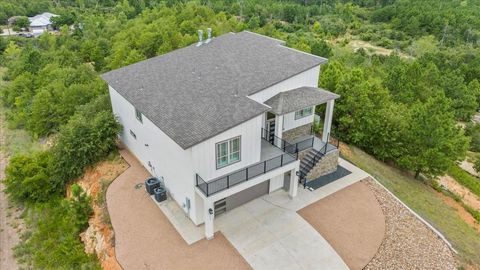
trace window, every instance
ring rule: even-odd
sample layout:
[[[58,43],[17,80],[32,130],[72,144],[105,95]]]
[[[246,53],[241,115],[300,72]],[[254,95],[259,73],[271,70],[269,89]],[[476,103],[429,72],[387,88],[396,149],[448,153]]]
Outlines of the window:
[[[130,131],[130,135],[135,139],[137,139],[136,135],[131,129]]]
[[[312,114],[313,112],[313,111],[312,107],[308,107],[308,108],[303,109],[295,112],[295,120],[306,117]]]
[[[143,123],[142,117],[142,113],[137,109],[135,107],[135,113],[136,117],[139,122]]]
[[[217,169],[221,168],[234,163],[240,161],[241,156],[240,153],[240,137],[236,137],[216,144],[216,163]]]

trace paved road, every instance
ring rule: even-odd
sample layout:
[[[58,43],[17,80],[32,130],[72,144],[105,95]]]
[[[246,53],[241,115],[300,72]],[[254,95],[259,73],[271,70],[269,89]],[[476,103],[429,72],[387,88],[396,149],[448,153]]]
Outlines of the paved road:
[[[0,269],[11,270],[18,269],[18,266],[13,256],[13,252],[12,248],[18,243],[19,239],[18,232],[8,224],[15,218],[13,217],[17,214],[13,214],[9,217],[7,214],[8,205],[8,201],[4,192],[3,193],[4,187],[0,181]],[[0,150],[0,179],[4,179],[4,174],[5,168],[7,164],[7,158],[5,154]],[[0,114],[0,145],[4,145],[5,141],[4,126],[3,122],[4,120],[4,116]]]

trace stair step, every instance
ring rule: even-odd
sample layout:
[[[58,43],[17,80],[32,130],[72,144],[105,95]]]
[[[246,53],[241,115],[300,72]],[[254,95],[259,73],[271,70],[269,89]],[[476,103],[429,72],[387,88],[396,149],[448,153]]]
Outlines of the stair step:
[[[303,177],[307,175],[308,173],[302,170],[298,171],[300,172],[300,177],[302,177],[303,175]]]
[[[302,164],[301,162],[300,166],[301,170],[303,168],[307,170],[310,170],[314,167],[312,165],[306,164]]]
[[[303,158],[301,162],[305,163],[303,164],[308,164],[312,166],[314,166],[316,162],[314,162],[313,158]]]

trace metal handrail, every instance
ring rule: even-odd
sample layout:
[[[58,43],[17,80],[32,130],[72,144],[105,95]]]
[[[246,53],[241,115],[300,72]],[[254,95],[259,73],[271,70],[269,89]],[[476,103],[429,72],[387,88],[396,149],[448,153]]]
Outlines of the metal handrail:
[[[312,160],[313,162],[312,167],[314,167],[322,157],[326,155],[328,146],[329,145],[330,133],[327,134],[327,139],[323,147],[318,151],[316,153],[313,157]],[[300,172],[299,177],[299,181],[300,183],[303,179],[304,180],[303,183],[304,188],[305,188],[307,183],[306,178],[306,176],[307,174]]]
[[[253,178],[288,164],[297,160],[289,154],[285,154],[285,153],[270,159],[256,163],[245,168],[228,174],[211,181],[207,182],[196,173],[196,185],[207,197],[214,194],[219,192],[230,188],[236,185],[247,181]],[[274,161],[278,160],[278,166]]]
[[[261,134],[262,139],[263,139],[271,144],[276,147],[280,149],[284,152],[288,154],[289,154],[296,159],[298,159],[298,152],[294,146],[294,145],[281,138],[280,138],[274,134],[270,133],[267,129],[261,128],[262,133]],[[273,142],[271,142],[269,136],[273,136]],[[275,142],[280,142],[280,147],[279,145]],[[295,151],[291,151],[292,147]]]

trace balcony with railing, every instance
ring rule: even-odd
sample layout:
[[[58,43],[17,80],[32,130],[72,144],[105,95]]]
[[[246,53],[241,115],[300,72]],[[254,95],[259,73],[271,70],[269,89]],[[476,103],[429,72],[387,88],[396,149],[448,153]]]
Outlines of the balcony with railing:
[[[261,156],[259,162],[223,176],[207,181],[197,174],[196,175],[196,185],[201,192],[208,197],[212,195],[228,189],[232,187],[250,180],[254,178],[291,163],[297,160],[297,155],[292,146],[288,143],[278,137],[273,140],[269,140],[269,135],[266,131],[262,129],[261,152]]]

